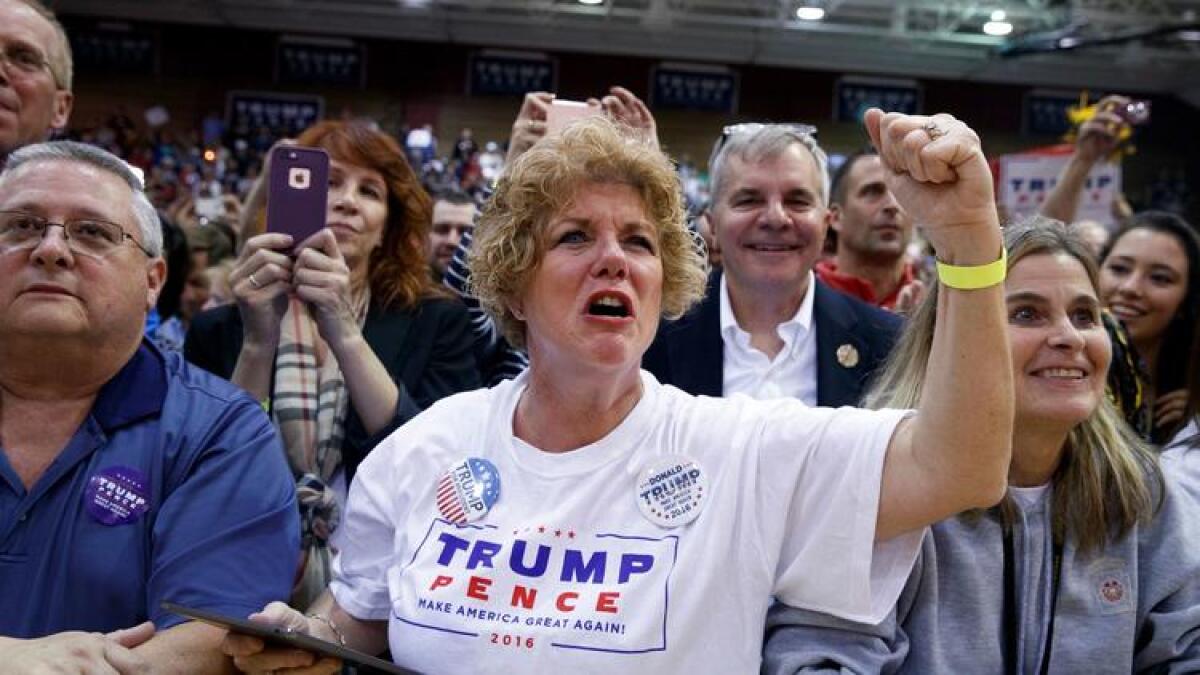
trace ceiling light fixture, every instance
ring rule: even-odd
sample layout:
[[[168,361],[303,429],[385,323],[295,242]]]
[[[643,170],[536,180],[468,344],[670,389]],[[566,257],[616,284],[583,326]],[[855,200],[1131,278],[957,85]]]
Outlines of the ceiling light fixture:
[[[796,17],[801,20],[808,21],[818,21],[823,19],[825,15],[825,11],[823,8],[815,6],[804,5],[797,8],[796,11]]]
[[[1012,24],[1007,22],[991,22],[989,21],[983,25],[983,32],[988,35],[993,36],[1004,36],[1008,35],[1012,32],[1013,28]]]
[[[590,5],[598,5],[603,4],[604,0],[578,0],[579,4]]]
[[[1013,29],[1013,25],[1007,21],[1007,13],[1003,10],[993,10],[990,15],[990,20],[983,25],[983,32],[988,35],[997,37],[1009,35]]]

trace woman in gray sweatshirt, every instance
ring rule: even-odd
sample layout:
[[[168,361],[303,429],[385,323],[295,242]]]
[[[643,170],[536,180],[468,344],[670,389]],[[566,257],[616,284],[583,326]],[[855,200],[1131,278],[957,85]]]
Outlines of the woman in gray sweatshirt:
[[[894,612],[878,626],[855,624],[803,609],[778,606],[769,615],[763,672],[946,673],[1179,673],[1200,671],[1200,462],[1158,461],[1121,419],[1103,392],[1111,351],[1099,314],[1096,265],[1080,240],[1060,223],[1041,219],[1006,229],[1009,271],[1005,286],[1016,395],[1016,410],[1009,494],[999,507],[963,514],[933,526]],[[914,315],[867,401],[868,407],[913,407],[920,400],[924,370],[931,349],[937,293],[933,291]]]

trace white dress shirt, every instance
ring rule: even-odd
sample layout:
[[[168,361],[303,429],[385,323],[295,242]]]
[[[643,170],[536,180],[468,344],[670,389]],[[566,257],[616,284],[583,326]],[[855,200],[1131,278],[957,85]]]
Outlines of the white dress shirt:
[[[789,320],[778,325],[776,330],[784,345],[773,360],[751,345],[751,336],[738,325],[731,306],[726,277],[722,276],[720,283],[720,329],[723,342],[723,396],[742,393],[756,399],[796,398],[811,406],[817,405],[817,358],[815,329],[813,324],[814,276],[810,271],[804,297],[795,315]]]

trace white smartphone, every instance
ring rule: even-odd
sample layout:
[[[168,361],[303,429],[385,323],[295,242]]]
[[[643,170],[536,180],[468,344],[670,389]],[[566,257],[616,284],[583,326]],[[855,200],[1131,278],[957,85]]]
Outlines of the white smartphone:
[[[547,135],[553,135],[559,133],[570,124],[578,120],[602,114],[604,110],[599,106],[593,106],[585,102],[557,99],[553,99],[547,118]]]

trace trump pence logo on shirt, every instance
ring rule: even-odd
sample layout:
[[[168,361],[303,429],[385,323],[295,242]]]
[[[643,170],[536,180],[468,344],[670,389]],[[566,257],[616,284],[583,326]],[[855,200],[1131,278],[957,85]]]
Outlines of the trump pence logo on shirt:
[[[396,619],[414,628],[486,640],[501,648],[532,650],[573,649],[632,654],[666,650],[668,586],[678,553],[678,535],[650,537],[608,533],[585,533],[564,524],[545,523],[503,530],[493,525],[457,524],[441,517],[434,520],[402,573],[402,592],[392,611]]]

